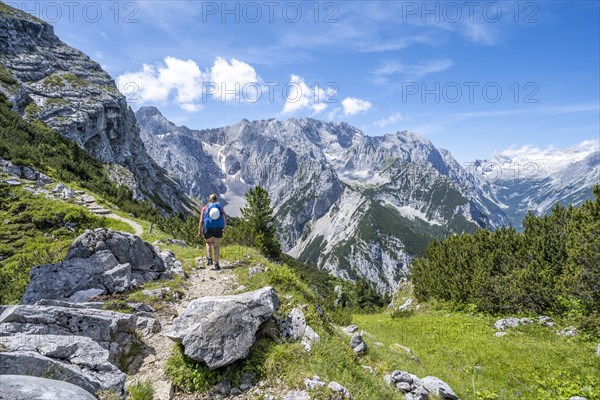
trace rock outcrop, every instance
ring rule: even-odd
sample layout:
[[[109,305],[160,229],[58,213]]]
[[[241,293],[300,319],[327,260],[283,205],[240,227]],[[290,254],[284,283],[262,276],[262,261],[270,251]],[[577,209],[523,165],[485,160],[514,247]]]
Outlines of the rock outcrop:
[[[134,192],[138,198],[154,198],[162,208],[183,212],[189,209],[189,199],[182,194],[179,184],[154,162],[147,152],[141,139],[135,116],[112,79],[99,65],[83,53],[66,45],[55,34],[51,25],[24,12],[4,5],[5,11],[0,11],[0,64],[11,75],[14,82],[10,84],[0,81],[0,92],[5,94],[14,105],[13,109],[27,118],[35,118],[42,121],[65,137],[74,141],[103,163],[120,166],[127,170],[115,175],[126,176],[121,182],[133,184]],[[125,175],[132,175],[132,179]]]
[[[271,287],[266,287],[255,291],[236,295],[217,297],[204,297],[192,301],[182,315],[177,318],[171,331],[166,334],[170,339],[183,344],[185,355],[192,359],[205,362],[210,369],[215,369],[230,364],[235,361],[246,358],[256,339],[256,334],[262,324],[269,320],[277,310],[279,302],[275,290]]]
[[[117,365],[121,356],[128,354],[135,340],[136,316],[134,315],[102,310],[52,306],[30,305],[7,306],[0,315],[0,336],[31,335],[49,335],[82,336],[90,338],[104,349],[108,350],[110,362]]]
[[[303,345],[306,351],[310,353],[312,346],[312,342],[320,342],[320,337],[311,327],[307,325],[304,314],[299,308],[294,308],[287,317],[281,324],[280,334],[283,339],[294,341],[300,341]]]
[[[100,294],[122,292],[136,287],[150,280],[171,278],[176,274],[183,274],[181,264],[169,250],[161,252],[156,248],[144,241],[139,236],[105,229],[98,229],[91,231],[87,231],[76,239],[71,246],[64,261],[57,264],[41,265],[33,267],[30,272],[30,282],[23,298],[23,304],[32,304],[42,299],[63,300],[79,302]]]
[[[80,336],[34,335],[20,334],[15,336],[0,337],[0,344],[5,349],[0,354],[0,375],[14,375],[51,376],[55,379],[72,383],[93,394],[100,390],[111,390],[120,395],[124,395],[125,379],[125,374],[109,362],[109,352],[101,347],[89,337]]]

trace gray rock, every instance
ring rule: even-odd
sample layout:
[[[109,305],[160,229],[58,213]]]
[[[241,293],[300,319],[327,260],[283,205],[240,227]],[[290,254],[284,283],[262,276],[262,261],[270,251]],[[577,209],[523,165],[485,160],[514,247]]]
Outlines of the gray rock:
[[[520,319],[520,324],[525,325],[533,323],[533,321],[529,318],[528,318],[525,317]]]
[[[343,329],[344,332],[348,334],[352,334],[358,331],[358,327],[355,325],[351,325],[344,328]]]
[[[298,341],[303,338],[305,331],[307,326],[304,314],[302,311],[295,307],[290,313],[282,324],[282,329],[281,336],[284,338],[288,338],[294,341]]]
[[[92,298],[106,293],[106,289],[94,288],[89,288],[91,289],[81,290],[75,293],[65,300],[68,302],[86,302]]]
[[[434,394],[438,396],[443,400],[458,400],[458,398],[448,384],[441,380],[435,377],[427,376],[421,380],[423,386],[430,394]]]
[[[310,400],[311,398],[309,394],[305,391],[297,390],[290,390],[283,398],[283,400]]]
[[[507,318],[501,319],[495,322],[494,326],[498,331],[502,331],[512,327],[516,327],[520,324],[520,320],[518,318],[514,318],[510,317],[512,318]]]
[[[136,325],[137,329],[145,336],[155,333],[159,332],[161,330],[161,326],[158,320],[154,318],[148,317],[144,317],[138,316],[137,318]]]
[[[350,346],[356,354],[362,354],[366,352],[367,351],[367,347],[362,337],[359,333],[355,333],[352,337],[350,341]]]
[[[596,348],[595,351],[595,355],[598,357],[600,357],[600,343],[599,343]]]
[[[502,337],[509,334],[508,333],[508,332],[496,332],[495,335],[497,337]]]
[[[396,383],[401,382],[405,382],[411,385],[415,384],[420,383],[420,379],[416,376],[405,371],[401,371],[397,370],[391,373],[392,378]]]
[[[314,376],[311,378],[307,378],[303,381],[305,385],[308,390],[312,390],[316,388],[323,387],[327,384],[321,380],[319,376]]]
[[[307,325],[306,330],[305,328],[304,336],[301,341],[304,346],[306,351],[310,352],[312,348],[312,343],[316,342],[320,342],[320,337],[311,327]]]
[[[333,381],[328,384],[328,388],[338,393],[342,394],[343,397],[347,399],[352,399],[352,397],[350,393],[345,387],[334,381]]]
[[[62,399],[75,400],[96,400],[96,397],[92,395],[83,389],[71,383],[61,381],[23,375],[2,375],[0,378],[0,392],[2,395],[2,399],[9,400],[39,400],[43,399],[54,400]]]
[[[399,382],[397,383],[396,384],[396,388],[404,392],[410,392],[411,390],[411,386],[409,383],[405,382]]]
[[[402,305],[398,307],[398,311],[404,311],[409,310],[414,300],[412,298],[408,298]]]
[[[577,396],[573,396],[568,399],[570,400],[586,400],[588,399],[583,397]]]
[[[249,276],[251,276],[251,277],[264,272],[264,269],[260,267],[251,267],[248,271]]]
[[[424,387],[422,382],[420,381],[413,387],[411,387],[411,391],[406,394],[405,399],[406,400],[428,400],[429,398],[429,394],[428,390]]]
[[[87,337],[77,336],[38,335],[19,335],[0,338],[0,343],[4,348],[6,352],[0,352],[0,375],[30,375],[40,377],[51,375],[53,378],[71,382],[93,394],[99,390],[112,390],[121,395],[125,394],[125,374],[109,362],[109,352]]]
[[[395,385],[395,380],[393,379],[391,374],[386,374],[384,377],[384,382],[388,384],[389,385]]]
[[[58,264],[42,265],[33,267],[30,272],[30,281],[23,298],[23,304],[31,304],[42,299],[51,299],[75,301],[86,301],[88,294],[111,293],[119,293],[136,287],[150,280],[170,278],[175,274],[182,274],[181,264],[174,259],[173,253],[169,252],[158,253],[156,249],[138,236],[106,229],[97,229],[93,231],[86,231],[73,242],[64,261]]]
[[[135,340],[135,325],[137,317],[134,315],[102,310],[67,307],[31,305],[8,306],[0,316],[0,336],[11,336],[20,334],[37,335],[51,335],[82,336],[89,337],[103,348],[109,350],[109,361],[116,365],[121,356],[128,354]]]
[[[551,317],[545,316],[540,316],[537,318],[537,322],[543,326],[549,327],[553,327],[554,325],[554,323]]]
[[[185,354],[192,359],[205,362],[210,369],[219,368],[246,357],[255,341],[255,336],[260,326],[272,316],[278,308],[278,300],[275,290],[271,287],[266,287],[255,291],[237,295],[217,297],[205,297],[192,301],[182,315],[176,319],[172,330],[165,335],[175,341],[183,344]]]
[[[567,327],[563,329],[556,332],[559,336],[563,336],[572,337],[576,336],[578,332],[576,328],[574,327]]]

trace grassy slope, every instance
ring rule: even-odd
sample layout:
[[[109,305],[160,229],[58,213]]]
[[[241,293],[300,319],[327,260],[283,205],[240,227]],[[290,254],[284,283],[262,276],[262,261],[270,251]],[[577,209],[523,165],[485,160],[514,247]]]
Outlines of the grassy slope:
[[[33,195],[20,187],[9,187],[5,184],[0,183],[0,252],[0,256],[7,258],[0,262],[0,304],[10,304],[19,303],[28,282],[30,268],[35,265],[62,261],[74,239],[86,229],[104,227],[132,233],[132,227],[122,222],[90,214],[85,208],[74,204],[73,199],[70,203],[48,199],[43,195]],[[73,232],[63,225],[68,222],[78,223]]]
[[[570,396],[579,395],[591,400],[600,399],[600,358],[594,356],[594,344],[575,338],[566,338],[557,335],[554,329],[533,325],[518,327],[502,338],[494,337],[493,317],[480,317],[453,313],[449,314],[439,311],[428,311],[393,320],[389,314],[356,315],[353,320],[358,326],[367,330],[375,339],[385,345],[380,348],[371,345],[372,366],[382,370],[404,369],[419,376],[433,375],[449,383],[461,399],[486,399],[567,400]],[[420,360],[420,364],[413,361],[404,352],[393,349],[395,343],[410,347]],[[372,340],[367,340],[367,344],[372,344]]]

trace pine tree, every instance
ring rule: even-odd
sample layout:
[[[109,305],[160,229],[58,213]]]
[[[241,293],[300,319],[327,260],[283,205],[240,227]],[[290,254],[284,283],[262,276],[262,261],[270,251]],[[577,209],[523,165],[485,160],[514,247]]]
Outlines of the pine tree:
[[[260,186],[256,186],[248,191],[245,196],[246,207],[241,209],[243,229],[254,242],[254,244],[264,255],[273,259],[277,259],[281,258],[281,246],[275,235],[276,233],[274,222],[273,210],[271,206],[271,201],[268,192]]]

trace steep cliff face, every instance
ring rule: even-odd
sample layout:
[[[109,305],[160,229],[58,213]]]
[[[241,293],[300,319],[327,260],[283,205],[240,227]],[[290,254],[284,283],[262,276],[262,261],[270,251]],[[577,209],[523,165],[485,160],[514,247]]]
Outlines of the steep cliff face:
[[[366,278],[376,283],[381,290],[394,290],[401,275],[406,274],[411,255],[421,254],[429,241],[451,232],[473,231],[477,226],[493,226],[505,223],[506,216],[487,196],[474,179],[446,151],[436,149],[429,141],[415,133],[399,132],[381,137],[369,137],[348,123],[334,123],[308,119],[242,121],[235,125],[217,129],[197,130],[177,126],[169,121],[154,107],[144,107],[136,113],[149,154],[163,167],[176,174],[190,194],[205,199],[212,192],[217,192],[228,205],[228,212],[235,215],[243,204],[243,194],[254,185],[261,185],[269,191],[275,209],[279,235],[285,251],[301,260],[309,261],[334,274],[349,279]]]
[[[112,78],[95,62],[81,52],[66,45],[54,34],[52,26],[28,14],[4,6],[0,12],[0,63],[4,79],[0,80],[0,90],[14,103],[14,109],[26,118],[41,120],[64,136],[76,142],[84,149],[104,163],[124,167],[132,173],[136,196],[151,198],[163,208],[182,212],[186,210],[188,201],[181,193],[178,183],[148,155],[141,139],[134,114],[128,106],[124,97],[118,90]],[[128,173],[120,173],[121,178]]]

